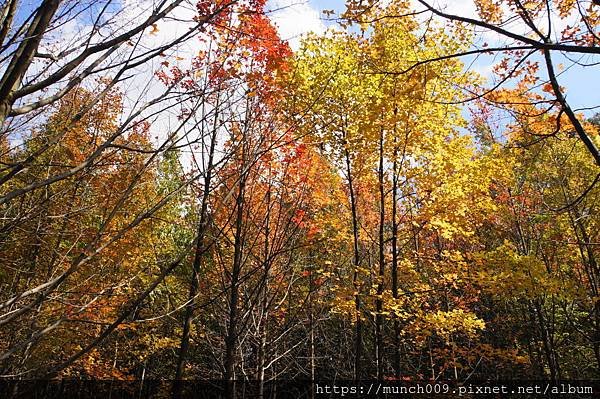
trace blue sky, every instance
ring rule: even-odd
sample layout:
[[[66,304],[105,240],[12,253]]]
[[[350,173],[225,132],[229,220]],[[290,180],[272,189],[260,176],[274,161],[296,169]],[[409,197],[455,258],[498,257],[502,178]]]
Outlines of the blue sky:
[[[573,108],[577,108],[592,107],[600,104],[600,65],[595,65],[584,67],[575,65],[564,71],[559,78],[560,84],[567,89],[567,99]],[[573,64],[569,59],[556,57],[557,62],[561,62],[566,66]],[[575,59],[588,63],[594,61],[588,56],[582,57],[578,55]],[[595,110],[586,111],[587,116],[596,112],[600,112],[600,108]]]

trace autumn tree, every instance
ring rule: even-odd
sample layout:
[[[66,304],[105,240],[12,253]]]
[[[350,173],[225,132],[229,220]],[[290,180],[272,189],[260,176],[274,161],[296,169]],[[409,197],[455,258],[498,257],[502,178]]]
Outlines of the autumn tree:
[[[405,334],[414,334],[431,348],[431,334],[423,335],[422,330],[436,331],[445,346],[454,347],[453,335],[477,333],[484,325],[469,309],[469,302],[448,296],[448,271],[442,265],[451,247],[450,243],[473,235],[474,229],[494,210],[489,194],[492,174],[487,160],[479,159],[470,138],[461,136],[458,129],[465,125],[458,106],[449,104],[460,97],[458,86],[473,78],[462,72],[462,65],[455,60],[419,67],[404,75],[382,74],[377,71],[388,68],[407,68],[412,58],[426,58],[439,51],[455,52],[468,45],[465,41],[456,40],[439,27],[432,39],[419,36],[419,26],[415,20],[405,19],[399,24],[386,21],[385,13],[403,13],[406,5],[394,4],[387,10],[372,13],[373,31],[366,35],[330,31],[324,38],[312,37],[298,55],[297,70],[300,98],[313,105],[303,125],[346,179],[354,255],[352,284],[347,287],[353,299],[352,306],[343,296],[337,311],[352,313],[355,325],[354,378],[369,374],[360,370],[364,340],[362,325],[369,314],[374,324],[374,351],[375,375],[381,379],[392,367],[386,358],[384,318],[394,318],[395,374],[400,373],[400,325],[404,324]],[[459,276],[454,274],[452,285],[462,284]],[[423,300],[427,295],[430,302],[424,306]],[[456,318],[467,319],[457,325]],[[407,308],[422,305],[421,309]],[[434,379],[438,372],[432,369]]]
[[[477,13],[476,17],[460,15],[426,0],[419,0],[414,10],[406,10],[402,13],[389,13],[389,17],[394,19],[411,18],[413,14],[427,15],[427,20],[462,26],[476,34],[472,47],[449,53],[432,54],[428,57],[412,59],[412,66],[402,69],[381,70],[382,73],[405,74],[415,66],[450,58],[481,57],[492,63],[496,62],[485,57],[499,55],[503,57],[497,65],[503,70],[490,85],[476,88],[467,87],[462,102],[483,97],[499,88],[509,87],[514,79],[519,79],[520,75],[527,74],[541,86],[548,85],[548,95],[544,100],[548,110],[555,110],[566,115],[570,125],[591,154],[596,164],[600,166],[600,154],[596,132],[586,130],[582,119],[567,101],[565,88],[560,86],[559,74],[563,61],[570,62],[568,56],[585,55],[596,56],[599,52],[597,46],[598,7],[594,2],[580,1],[547,0],[538,2],[514,0],[500,1],[475,0],[468,3]],[[368,22],[371,18],[370,11],[382,6],[378,0],[364,2],[350,0],[344,17],[351,21]],[[570,66],[577,68],[585,65],[572,62]]]
[[[47,356],[49,351],[56,351],[56,344],[62,341],[63,350],[70,350],[93,331],[82,326],[105,323],[137,288],[139,281],[134,277],[155,254],[157,236],[151,234],[160,224],[145,222],[137,232],[144,243],[136,242],[127,227],[129,215],[147,211],[148,201],[157,195],[154,181],[156,174],[155,164],[149,163],[146,155],[111,151],[98,159],[96,164],[77,175],[41,190],[25,194],[20,206],[11,202],[3,206],[3,213],[7,216],[3,236],[3,258],[14,265],[15,272],[3,277],[5,283],[2,324],[6,329],[18,321],[30,320],[31,330],[4,342],[8,344],[4,349],[3,360],[20,353],[22,367],[29,356]],[[7,190],[18,188],[41,177],[67,169],[79,162],[107,136],[112,133],[121,110],[121,95],[116,91],[109,92],[79,123],[66,125],[65,121],[94,95],[83,89],[78,89],[59,100],[57,109],[43,128],[33,132],[22,152],[33,153],[56,135],[63,136],[60,145],[41,155],[25,170],[7,183]],[[140,150],[150,148],[147,125],[141,124],[127,135],[128,145],[136,145]],[[69,265],[82,259],[78,252],[103,247],[103,255],[89,260],[89,267],[69,270]],[[26,290],[31,287],[46,287],[55,276],[64,275],[65,271],[73,275],[72,282],[62,282],[52,292],[39,289],[30,293]],[[21,305],[19,299],[33,294],[35,298],[31,305]],[[39,350],[38,345],[48,347]]]

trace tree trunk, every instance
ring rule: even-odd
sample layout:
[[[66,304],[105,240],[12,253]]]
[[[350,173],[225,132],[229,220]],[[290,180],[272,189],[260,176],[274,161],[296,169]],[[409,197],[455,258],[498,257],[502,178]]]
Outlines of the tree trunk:
[[[234,256],[231,277],[227,334],[225,340],[225,371],[224,375],[225,389],[225,398],[232,399],[235,397],[234,381],[235,377],[234,371],[235,365],[235,354],[237,339],[237,325],[239,293],[239,287],[238,287],[242,264],[242,251],[244,242],[243,229],[244,198],[245,192],[246,172],[242,170],[242,175],[239,182],[238,194],[236,200],[236,215],[235,228],[234,251]]]
[[[384,289],[385,266],[384,237],[385,209],[384,171],[384,133],[382,128],[381,130],[379,144],[379,169],[378,174],[380,199],[379,220],[379,267],[377,291],[376,304],[376,355],[377,379],[383,379],[383,336],[382,331],[383,317],[382,313],[383,309],[383,302],[382,297]]]
[[[270,273],[269,237],[270,235],[270,217],[271,191],[269,186],[266,196],[266,206],[267,206],[265,226],[264,260],[263,259],[264,272],[261,311],[258,329],[259,329],[259,345],[257,359],[257,364],[256,377],[258,384],[258,397],[261,399],[264,397],[264,387],[266,356],[267,332],[267,327],[269,312],[268,288]]]
[[[358,279],[359,275],[360,256],[359,249],[358,218],[357,213],[356,198],[354,190],[351,166],[349,150],[345,149],[345,156],[348,178],[348,184],[350,196],[350,201],[352,217],[353,243],[353,250],[354,254],[353,259],[354,272],[353,277],[353,284],[355,292],[355,310],[356,314],[355,325],[355,356],[353,376],[354,380],[359,380],[361,376],[362,342],[362,328],[361,309],[360,286]]]
[[[181,381],[184,371],[187,353],[189,349],[189,342],[191,322],[194,312],[196,303],[195,298],[198,293],[199,279],[201,268],[205,242],[205,236],[208,224],[208,208],[210,187],[212,178],[214,154],[216,139],[216,128],[215,133],[211,138],[211,142],[208,157],[208,163],[203,184],[203,195],[197,232],[195,252],[192,268],[192,272],[188,297],[183,324],[183,331],[180,346],[174,382],[173,397],[179,397],[181,393]]]
[[[396,301],[398,298],[398,253],[397,237],[398,233],[397,212],[397,191],[398,187],[397,164],[397,149],[394,148],[393,172],[392,183],[392,238],[391,242],[392,250],[392,263],[391,267],[392,287],[392,296]],[[401,373],[400,368],[401,357],[400,352],[400,324],[397,316],[394,316],[394,366],[396,378],[399,378]]]
[[[0,125],[3,125],[6,118],[11,112],[14,101],[14,93],[19,87],[37,51],[39,45],[47,29],[61,2],[58,0],[45,0],[38,8],[32,21],[29,26],[26,37],[15,50],[9,64],[0,80]],[[10,24],[10,20],[5,19],[3,29]]]

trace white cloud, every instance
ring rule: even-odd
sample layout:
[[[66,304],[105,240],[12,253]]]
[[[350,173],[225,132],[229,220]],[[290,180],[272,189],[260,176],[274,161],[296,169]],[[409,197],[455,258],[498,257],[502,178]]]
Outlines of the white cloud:
[[[305,0],[269,0],[268,5],[268,10],[272,10],[269,14],[271,21],[275,24],[282,39],[287,40],[292,48],[296,49],[299,47],[301,35],[309,32],[322,33],[327,29],[322,20],[318,10],[314,8]]]

